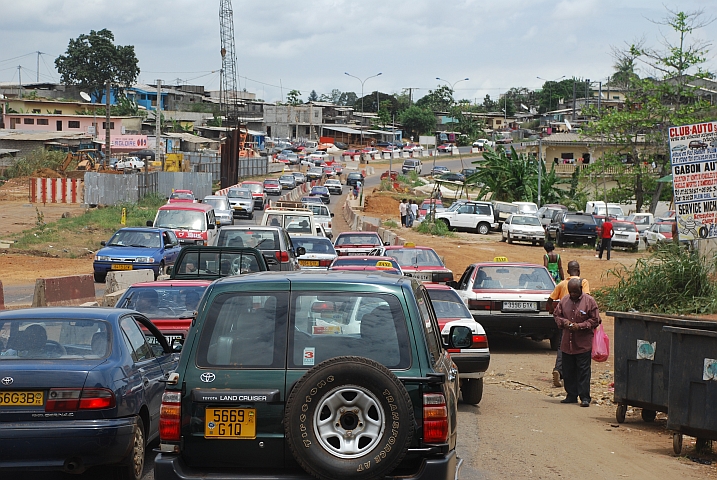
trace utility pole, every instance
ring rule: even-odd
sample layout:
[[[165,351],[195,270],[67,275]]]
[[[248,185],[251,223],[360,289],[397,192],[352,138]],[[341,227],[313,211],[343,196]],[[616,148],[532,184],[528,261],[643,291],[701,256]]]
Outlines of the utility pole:
[[[21,65],[18,65],[19,86],[19,97],[22,98],[23,98],[22,86],[21,75]]]
[[[161,84],[162,82],[159,78],[157,81],[157,99],[155,112],[156,120],[156,135],[155,156],[155,160],[160,159],[162,171],[165,169],[164,158],[161,154],[162,153],[161,146],[161,98]]]
[[[598,114],[602,113],[601,112],[601,105],[602,87],[602,83],[600,80],[599,84],[598,95],[598,102],[597,100],[598,106]]]
[[[106,110],[105,133],[105,157],[104,161],[109,162],[111,154],[111,138],[110,131],[111,127],[110,118],[110,104],[111,84],[111,80],[106,80],[105,106]],[[102,167],[106,167],[107,163]]]
[[[38,84],[39,82],[39,67],[40,55],[43,53],[39,51],[37,51],[37,63],[36,80]]]
[[[575,122],[576,120],[576,80],[574,77],[573,82],[573,96],[572,121]]]

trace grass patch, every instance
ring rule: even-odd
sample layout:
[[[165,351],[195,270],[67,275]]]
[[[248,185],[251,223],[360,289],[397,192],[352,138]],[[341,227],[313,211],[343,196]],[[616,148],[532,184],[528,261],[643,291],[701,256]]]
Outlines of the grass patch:
[[[428,220],[425,220],[420,224],[416,230],[420,233],[433,235],[445,237],[453,237],[456,235],[449,230],[447,226],[444,222],[440,221],[433,223]]]
[[[659,245],[649,257],[639,259],[633,268],[620,267],[606,271],[606,274],[615,276],[619,281],[615,286],[601,288],[593,294],[603,310],[626,311],[636,310],[643,312],[677,314],[709,314],[717,311],[717,289],[713,281],[715,272],[715,258],[709,259],[701,255],[696,251],[689,251],[676,244]]]
[[[397,222],[393,220],[389,220],[382,222],[382,226],[389,228],[397,228],[398,226]]]
[[[146,197],[137,204],[128,204],[104,208],[90,209],[83,214],[75,217],[61,218],[55,222],[45,223],[43,213],[36,208],[36,226],[21,233],[12,246],[14,250],[51,253],[57,256],[74,258],[87,255],[99,248],[99,240],[108,240],[112,233],[122,227],[121,222],[122,207],[127,209],[126,226],[145,226],[147,220],[153,220],[159,207],[166,203],[165,197],[153,196]]]

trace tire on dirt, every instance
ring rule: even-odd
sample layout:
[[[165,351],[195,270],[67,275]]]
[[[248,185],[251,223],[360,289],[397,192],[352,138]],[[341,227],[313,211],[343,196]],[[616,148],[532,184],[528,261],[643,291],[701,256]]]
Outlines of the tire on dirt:
[[[477,379],[465,379],[462,384],[461,387],[462,398],[465,403],[469,404],[478,405],[482,399],[483,391],[483,378],[479,378]]]
[[[285,438],[296,461],[309,473],[323,480],[365,480],[382,478],[395,469],[404,457],[411,442],[415,423],[412,403],[404,386],[390,370],[375,361],[363,357],[343,356],[327,360],[310,369],[294,386],[287,400],[284,419]],[[340,442],[350,430],[356,440],[352,448]]]
[[[129,453],[122,466],[116,467],[114,476],[116,480],[141,480],[143,473],[146,450],[146,439],[144,431],[144,427],[142,419],[138,416],[135,432],[132,441],[133,442]]]
[[[641,416],[643,420],[644,421],[648,423],[652,422],[655,420],[656,416],[656,412],[655,410],[651,410],[645,409],[643,408],[641,412]]]

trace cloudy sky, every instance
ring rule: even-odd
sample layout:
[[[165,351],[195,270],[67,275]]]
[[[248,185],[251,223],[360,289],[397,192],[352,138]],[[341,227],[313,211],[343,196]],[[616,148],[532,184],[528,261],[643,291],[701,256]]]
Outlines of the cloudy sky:
[[[603,82],[612,72],[611,46],[621,47],[643,36],[647,45],[659,46],[662,33],[673,39],[672,32],[649,21],[663,19],[668,14],[662,3],[655,0],[454,0],[446,2],[422,0],[233,0],[239,84],[267,101],[281,100],[291,88],[302,92],[304,100],[313,88],[320,94],[334,90],[362,92],[359,80],[344,75],[344,71],[363,79],[381,72],[381,76],[365,81],[364,92],[397,93],[406,88],[414,88],[414,99],[437,87],[440,77],[450,83],[469,77],[456,85],[456,97],[481,100],[487,94],[494,98],[510,87],[540,88],[544,80],[575,76]],[[166,83],[204,84],[208,89],[218,89],[220,67],[219,0],[4,0],[2,8],[4,21],[0,34],[0,82],[17,81],[20,64],[23,83],[37,80],[37,51],[40,51],[40,81],[60,81],[53,60],[65,51],[69,40],[92,30],[110,29],[119,45],[134,45],[141,69],[140,82],[151,83],[160,78]],[[712,0],[673,0],[665,6],[677,6],[684,11],[705,10],[706,17],[717,17],[717,4]],[[717,21],[694,33],[697,38],[708,40],[717,38]],[[708,70],[717,71],[717,44],[706,62]]]

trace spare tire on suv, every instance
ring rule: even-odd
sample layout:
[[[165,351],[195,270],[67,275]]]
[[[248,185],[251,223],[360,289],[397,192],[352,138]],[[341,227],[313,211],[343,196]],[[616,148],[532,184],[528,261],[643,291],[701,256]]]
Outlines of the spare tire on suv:
[[[391,472],[402,460],[410,444],[413,434],[414,415],[409,394],[398,378],[388,369],[377,362],[363,357],[346,356],[329,359],[310,369],[295,385],[288,399],[284,418],[285,436],[293,456],[306,471],[321,479],[365,479],[382,478]]]

